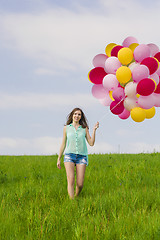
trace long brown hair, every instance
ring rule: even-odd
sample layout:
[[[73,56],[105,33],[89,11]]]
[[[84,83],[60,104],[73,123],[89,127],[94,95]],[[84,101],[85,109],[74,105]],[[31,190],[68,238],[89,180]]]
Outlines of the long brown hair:
[[[84,113],[81,109],[77,107],[78,108],[75,108],[68,114],[66,124],[67,125],[71,124],[73,120],[73,114],[77,111],[81,111],[81,118],[79,122],[79,123],[83,128],[87,128],[85,127],[89,128],[88,123],[88,121]]]

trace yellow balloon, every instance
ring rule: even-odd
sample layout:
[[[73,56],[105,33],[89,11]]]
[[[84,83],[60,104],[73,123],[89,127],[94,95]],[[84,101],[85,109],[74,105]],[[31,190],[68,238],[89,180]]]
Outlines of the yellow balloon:
[[[136,122],[140,122],[144,121],[145,117],[146,119],[146,114],[145,110],[139,107],[136,107],[132,109],[131,112],[131,118]]]
[[[111,57],[111,52],[113,48],[114,47],[118,44],[112,43],[111,43],[107,45],[105,49],[106,55],[109,57]]]
[[[155,84],[155,89],[154,92],[156,90],[157,86],[157,84],[155,80],[151,78],[154,82]]]
[[[131,43],[133,44],[129,45],[129,47],[132,51],[133,53],[135,49],[139,44],[137,43]]]
[[[120,62],[124,65],[128,65],[130,62],[131,64],[131,62],[133,58],[133,53],[131,49],[127,47],[123,47],[125,48],[121,48],[118,53],[118,58]]]
[[[120,66],[116,72],[116,75],[117,79],[121,84],[125,84],[125,83],[129,82],[132,76],[132,74],[130,68],[129,68],[126,66],[121,66],[121,68]]]
[[[112,92],[114,91],[109,91],[109,95],[112,101],[113,100],[114,101],[115,100],[112,95]]]
[[[156,112],[155,107],[153,107],[149,109],[145,109],[146,117],[148,119],[153,118]]]
[[[159,67],[159,63],[158,59],[157,59],[153,57],[157,62],[158,63],[158,67],[157,70]]]
[[[91,81],[89,76],[91,71],[91,69],[88,74],[88,78],[91,83]]]

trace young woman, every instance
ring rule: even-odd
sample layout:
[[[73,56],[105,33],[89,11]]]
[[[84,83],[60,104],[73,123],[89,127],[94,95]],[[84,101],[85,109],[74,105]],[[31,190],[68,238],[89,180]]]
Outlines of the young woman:
[[[89,132],[89,128],[87,122],[87,120],[83,112],[80,108],[74,108],[70,114],[68,116],[66,125],[64,126],[63,133],[63,138],[58,157],[57,163],[57,167],[61,170],[61,161],[60,161],[64,151],[65,149],[64,162],[64,163],[66,171],[68,186],[68,193],[70,198],[72,199],[74,198],[74,187],[75,181],[74,168],[76,165],[76,193],[75,195],[78,196],[82,189],[84,180],[86,166],[88,165],[88,155],[86,141],[86,139],[90,146],[93,146],[95,142],[95,135],[96,131],[99,126],[99,122],[96,123],[93,130],[92,137],[90,136]]]

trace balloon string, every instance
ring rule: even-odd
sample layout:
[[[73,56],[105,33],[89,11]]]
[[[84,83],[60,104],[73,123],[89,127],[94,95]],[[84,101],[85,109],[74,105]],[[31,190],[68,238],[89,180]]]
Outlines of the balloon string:
[[[114,106],[110,109],[111,111],[119,105],[125,98],[126,97],[123,98]],[[99,122],[106,117],[107,114],[108,116],[108,112],[104,114],[99,120]]]

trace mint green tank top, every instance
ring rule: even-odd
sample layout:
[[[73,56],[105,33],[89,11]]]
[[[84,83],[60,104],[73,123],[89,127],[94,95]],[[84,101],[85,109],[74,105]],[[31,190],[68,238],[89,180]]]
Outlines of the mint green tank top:
[[[71,124],[66,126],[66,131],[67,137],[66,148],[65,153],[71,153],[83,155],[88,155],[87,147],[86,142],[86,132],[85,128],[82,128],[81,124],[76,131],[75,127]]]

